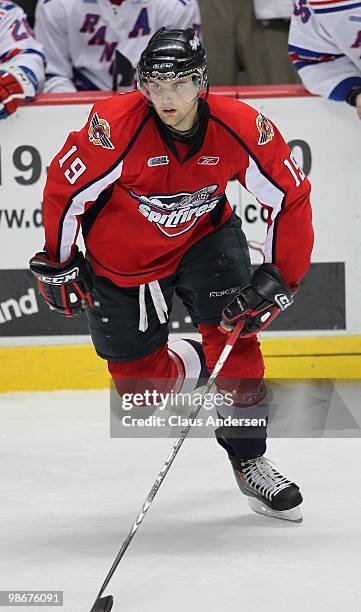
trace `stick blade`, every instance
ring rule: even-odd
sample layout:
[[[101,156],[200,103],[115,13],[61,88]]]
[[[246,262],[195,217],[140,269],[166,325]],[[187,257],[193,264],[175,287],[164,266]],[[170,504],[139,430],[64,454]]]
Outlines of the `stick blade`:
[[[113,598],[110,594],[109,596],[98,598],[92,607],[90,612],[110,612],[113,606]]]

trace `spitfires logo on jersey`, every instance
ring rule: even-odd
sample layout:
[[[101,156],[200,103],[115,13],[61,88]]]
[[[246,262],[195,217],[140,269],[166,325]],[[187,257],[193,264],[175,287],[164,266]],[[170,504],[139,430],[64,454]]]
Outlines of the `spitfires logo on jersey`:
[[[256,123],[260,136],[258,143],[260,145],[264,145],[271,141],[274,136],[274,132],[273,127],[269,119],[261,113],[256,117]]]
[[[115,149],[110,139],[110,126],[107,120],[98,117],[98,113],[94,113],[93,117],[91,119],[88,132],[89,136],[89,140],[95,145],[99,145],[107,149]]]
[[[191,229],[202,216],[212,211],[224,196],[224,193],[212,197],[219,185],[211,185],[202,188],[193,193],[186,192],[182,192],[174,194],[150,195],[149,196],[139,195],[130,190],[130,195],[139,202],[138,211],[151,223],[156,224],[159,230],[167,237],[172,238],[185,233]]]

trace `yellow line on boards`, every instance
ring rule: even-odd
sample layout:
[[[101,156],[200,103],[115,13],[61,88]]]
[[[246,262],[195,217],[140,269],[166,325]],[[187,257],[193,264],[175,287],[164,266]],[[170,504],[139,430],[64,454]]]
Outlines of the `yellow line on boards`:
[[[30,346],[4,347],[0,348],[0,392],[70,389],[96,389],[108,387],[109,377],[105,361],[99,358],[91,345],[67,345],[65,346]],[[361,371],[361,336],[339,336],[335,337],[271,338],[261,341],[266,364],[266,377],[274,378],[359,378]]]
[[[68,345],[64,346],[33,346],[0,348],[0,392],[9,391],[22,391],[68,389],[97,389],[106,387],[109,383],[109,378],[105,361],[99,358],[91,345]]]
[[[361,336],[345,336],[327,336],[317,337],[313,336],[307,337],[279,338],[268,338],[262,340],[262,348],[264,356],[295,355],[336,355],[361,354]]]

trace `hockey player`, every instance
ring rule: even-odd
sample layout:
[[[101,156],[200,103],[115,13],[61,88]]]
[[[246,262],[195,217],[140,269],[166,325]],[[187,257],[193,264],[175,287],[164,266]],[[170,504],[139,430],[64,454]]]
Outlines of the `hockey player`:
[[[306,88],[312,93],[320,95],[335,101],[344,101],[356,107],[358,117],[361,119],[361,3],[357,0],[297,0],[292,18],[289,39],[289,50],[290,56]]]
[[[13,2],[1,1],[0,6],[0,119],[4,119],[14,112],[25,101],[33,100],[42,87],[44,80],[45,59],[41,45],[36,41],[22,9]]]
[[[39,281],[40,291],[49,305],[70,317],[86,307],[91,336],[98,355],[108,361],[108,368],[120,394],[136,387],[141,379],[168,381],[178,390],[204,376],[205,366],[212,370],[224,346],[225,336],[219,328],[223,313],[223,329],[230,330],[241,317],[246,325],[216,382],[221,392],[232,392],[233,406],[217,407],[222,419],[246,409],[266,416],[263,361],[257,335],[278,313],[292,303],[293,295],[309,265],[313,241],[310,201],[310,185],[275,125],[261,113],[243,103],[207,93],[206,57],[201,42],[192,29],[170,30],[162,28],[150,41],[138,64],[138,92],[115,96],[94,106],[86,126],[79,132],[73,132],[51,164],[44,193],[45,251],[35,255],[29,265]],[[266,422],[259,427],[216,430],[217,440],[227,451],[242,491],[256,500],[258,506],[282,518],[298,515],[302,498],[299,487],[281,475],[264,457],[266,446]],[[252,276],[247,243],[240,223],[225,195],[226,183],[235,176],[270,211],[265,263]],[[202,336],[203,344],[179,339],[168,343],[169,318],[174,291],[179,295]],[[86,246],[86,260],[74,244],[81,227]]]
[[[36,11],[35,32],[38,39],[43,43],[47,58],[47,74],[45,92],[70,92],[78,90],[112,90],[114,69],[119,74],[116,85],[121,90],[126,91],[135,88],[135,68],[143,51],[153,34],[162,26],[177,28],[191,27],[200,32],[200,20],[198,0],[39,0]]]

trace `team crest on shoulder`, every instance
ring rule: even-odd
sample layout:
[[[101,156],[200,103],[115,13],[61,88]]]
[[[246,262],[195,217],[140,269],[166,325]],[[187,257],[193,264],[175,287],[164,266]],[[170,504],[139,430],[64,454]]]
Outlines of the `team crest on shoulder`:
[[[256,123],[258,130],[260,134],[260,137],[258,141],[258,145],[264,145],[271,141],[274,136],[274,132],[273,127],[269,119],[261,113],[256,117]]]
[[[107,120],[100,118],[96,112],[93,116],[91,119],[88,132],[89,136],[89,140],[95,145],[99,145],[107,149],[115,149],[110,139],[110,126]]]

